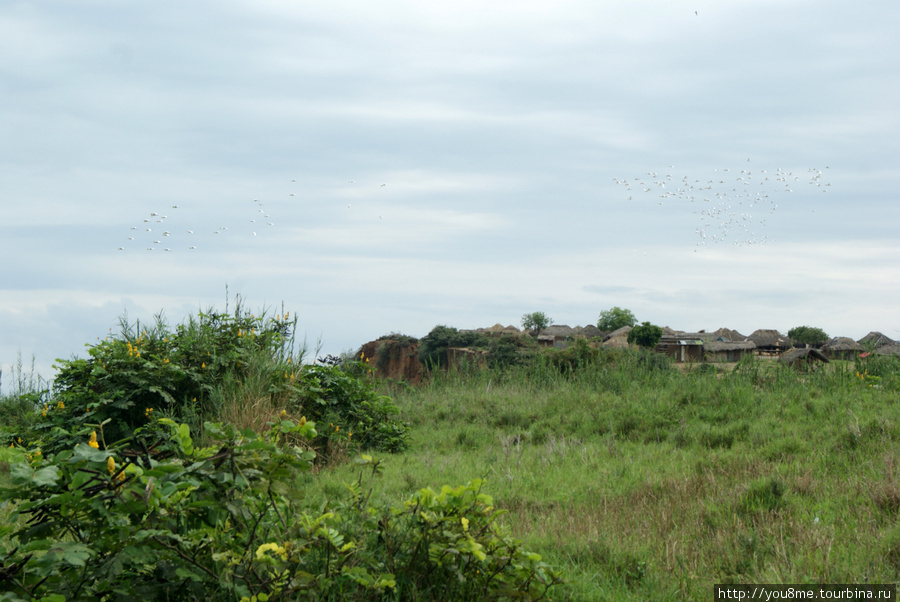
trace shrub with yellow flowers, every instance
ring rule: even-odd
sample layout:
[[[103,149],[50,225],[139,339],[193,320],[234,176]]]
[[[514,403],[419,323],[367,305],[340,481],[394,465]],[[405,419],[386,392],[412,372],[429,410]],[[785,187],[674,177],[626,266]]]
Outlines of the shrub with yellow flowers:
[[[0,489],[0,500],[14,510],[0,530],[0,600],[178,599],[183,601],[301,599],[360,601],[433,598],[434,591],[451,600],[542,599],[562,578],[537,555],[526,551],[495,522],[503,511],[497,510],[478,479],[463,486],[421,490],[399,507],[372,505],[362,479],[348,486],[348,497],[330,500],[328,506],[306,505],[295,485],[298,473],[312,469],[313,453],[291,442],[316,437],[314,422],[283,417],[262,433],[217,423],[205,423],[211,447],[195,446],[188,425],[164,418],[138,428],[132,438],[103,449],[82,442],[46,457],[15,447],[5,455],[11,459],[10,486]],[[381,470],[381,461],[364,454],[356,462],[374,478]]]

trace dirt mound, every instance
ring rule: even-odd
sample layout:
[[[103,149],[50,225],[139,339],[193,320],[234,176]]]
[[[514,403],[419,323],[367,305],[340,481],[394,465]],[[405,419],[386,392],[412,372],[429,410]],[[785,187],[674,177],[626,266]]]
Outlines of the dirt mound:
[[[406,381],[416,385],[421,381],[424,370],[417,356],[418,342],[407,340],[382,339],[366,343],[362,346],[357,354],[363,353],[375,370],[374,375],[379,378],[387,378]]]

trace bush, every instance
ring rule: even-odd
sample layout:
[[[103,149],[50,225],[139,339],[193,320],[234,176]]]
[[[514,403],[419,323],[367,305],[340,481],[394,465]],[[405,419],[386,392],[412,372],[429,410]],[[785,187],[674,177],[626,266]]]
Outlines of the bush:
[[[293,443],[316,436],[313,422],[281,420],[263,434],[219,424],[205,424],[214,447],[195,448],[187,426],[164,418],[136,430],[133,437],[113,448],[99,449],[84,443],[45,457],[38,449],[4,448],[5,457],[16,455],[11,472],[12,486],[0,491],[0,500],[13,502],[15,510],[0,530],[0,599],[11,601],[38,599],[242,600],[304,599],[361,600],[430,599],[541,599],[561,578],[536,555],[524,550],[495,522],[500,515],[478,480],[462,487],[421,490],[400,508],[371,508],[360,482],[350,486],[351,498],[313,511],[302,506],[294,480],[299,472],[310,470],[313,454]],[[380,462],[362,455],[360,462],[376,474]]]
[[[319,435],[314,444],[323,447],[329,440],[338,439],[344,446],[357,445],[396,452],[404,449],[408,427],[397,418],[398,411],[389,398],[375,394],[367,365],[349,361],[340,366],[302,366],[303,350],[294,351],[293,332],[296,322],[290,322],[289,316],[257,317],[238,306],[233,315],[208,311],[170,331],[159,316],[153,326],[145,328],[122,321],[121,332],[89,348],[89,357],[58,361],[61,369],[54,383],[54,399],[43,404],[32,427],[10,434],[50,453],[72,448],[100,424],[104,424],[103,437],[110,443],[131,437],[135,430],[163,415],[188,424],[194,434],[202,434],[202,423],[227,417],[231,422],[258,429],[285,409],[312,420],[327,421],[332,427]]]
[[[533,330],[535,335],[539,335],[542,331],[551,325],[552,319],[543,312],[533,312],[522,316],[521,323],[523,330]]]
[[[808,326],[798,326],[788,331],[787,335],[795,346],[808,344],[812,346],[821,346],[829,340],[828,335],[821,329]]]
[[[448,363],[447,349],[466,347],[488,348],[491,344],[487,336],[473,332],[461,332],[455,328],[442,325],[433,328],[429,333],[419,341],[418,354],[419,361],[429,369],[433,369],[437,367],[447,367]]]
[[[659,342],[662,336],[662,328],[645,321],[640,325],[635,327],[628,333],[627,340],[628,344],[635,344],[647,349],[653,349]]]
[[[630,310],[614,307],[610,309],[602,311],[598,320],[597,325],[598,329],[602,331],[609,332],[616,330],[625,326],[633,326],[638,322],[635,316]]]

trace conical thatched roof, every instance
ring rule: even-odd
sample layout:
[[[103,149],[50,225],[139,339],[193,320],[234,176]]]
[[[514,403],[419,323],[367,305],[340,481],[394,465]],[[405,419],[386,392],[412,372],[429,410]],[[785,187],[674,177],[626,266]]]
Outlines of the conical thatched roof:
[[[857,342],[866,347],[872,346],[876,349],[886,345],[891,345],[896,342],[881,333],[873,330]]]
[[[755,343],[758,348],[769,347],[767,348],[778,347],[784,349],[792,348],[792,344],[789,338],[785,335],[783,335],[776,330],[759,329],[750,334],[747,338]]]
[[[608,334],[605,340],[607,340],[618,337],[622,336],[627,338],[627,334],[632,330],[632,326],[624,326]]]
[[[611,337],[602,343],[602,348],[629,348],[630,346],[627,341],[627,333]]]
[[[582,328],[580,332],[581,335],[587,338],[602,337],[604,333],[598,327],[591,325],[589,325]]]
[[[784,352],[779,358],[779,362],[787,364],[792,364],[796,362],[804,360],[809,361],[814,359],[824,362],[830,362],[822,352],[814,348],[798,348]]]
[[[729,329],[725,327],[722,327],[712,333],[714,341],[720,337],[729,342],[741,342],[746,341],[747,337],[734,330]]]
[[[862,351],[865,349],[859,343],[848,337],[837,337],[834,338],[823,346],[823,351]]]
[[[566,325],[551,325],[541,331],[541,334],[545,335],[566,337],[567,336],[572,336],[576,333],[574,329]]]

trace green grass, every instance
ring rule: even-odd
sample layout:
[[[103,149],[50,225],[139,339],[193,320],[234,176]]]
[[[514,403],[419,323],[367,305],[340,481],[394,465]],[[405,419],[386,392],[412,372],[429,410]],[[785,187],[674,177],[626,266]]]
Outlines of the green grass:
[[[509,511],[504,521],[518,539],[567,572],[570,583],[554,592],[553,599],[708,599],[713,584],[724,582],[802,583],[892,583],[900,580],[900,399],[897,367],[877,381],[856,379],[852,363],[834,362],[824,371],[802,375],[768,361],[751,362],[726,375],[712,369],[690,373],[654,368],[629,358],[612,358],[565,376],[540,366],[505,373],[445,374],[417,388],[399,387],[390,392],[413,428],[408,452],[386,457],[384,476],[373,483],[373,499],[397,502],[419,489],[484,477],[497,505]],[[349,464],[303,478],[311,502],[337,494],[358,475]]]
[[[421,488],[463,484],[482,476],[495,505],[508,511],[503,523],[523,544],[566,572],[568,584],[550,591],[554,600],[632,600],[665,599],[708,600],[714,583],[895,583],[900,578],[900,361],[877,359],[861,379],[853,362],[834,362],[816,373],[798,373],[768,360],[745,361],[733,369],[703,367],[690,371],[676,370],[655,356],[614,352],[567,363],[540,354],[529,365],[509,369],[443,373],[416,387],[383,382],[383,392],[393,398],[411,428],[408,450],[401,454],[375,454],[385,462],[383,475],[371,482],[373,502],[400,503]],[[346,493],[346,484],[359,478],[356,466],[337,460],[301,476],[298,485],[312,508]],[[262,381],[220,382],[221,407],[249,411],[273,400]],[[0,399],[6,420],[27,423],[30,419],[19,397]],[[281,408],[266,406],[260,415],[275,415]],[[0,465],[0,487],[9,478]]]

